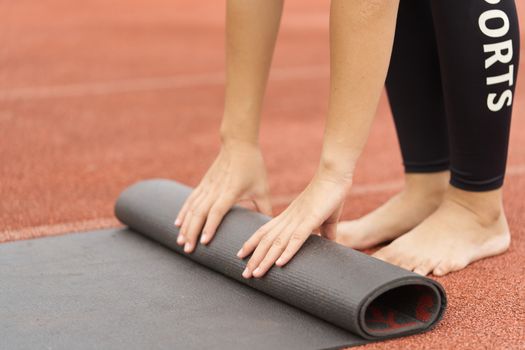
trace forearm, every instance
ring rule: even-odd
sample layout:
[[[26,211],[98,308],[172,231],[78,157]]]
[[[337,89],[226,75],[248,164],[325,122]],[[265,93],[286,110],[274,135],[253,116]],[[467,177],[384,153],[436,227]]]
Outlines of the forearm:
[[[330,29],[331,61],[331,80],[329,108],[322,153],[321,166],[351,179],[355,164],[365,145],[385,80],[390,57],[395,29],[398,1],[390,0],[333,0],[331,4]]]
[[[221,138],[223,143],[242,142],[257,144],[259,129],[261,109],[282,11],[283,0],[252,0],[248,1],[236,0],[227,0],[226,27],[226,86],[224,114],[221,126]]]

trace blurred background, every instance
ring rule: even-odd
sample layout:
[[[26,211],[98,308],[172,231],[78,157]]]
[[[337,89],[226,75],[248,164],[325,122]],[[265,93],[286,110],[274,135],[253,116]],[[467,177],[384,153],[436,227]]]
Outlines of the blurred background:
[[[222,115],[224,75],[224,1],[199,2],[184,0],[96,0],[82,1],[60,0],[0,0],[0,242],[118,225],[113,216],[113,201],[125,186],[144,178],[167,177],[195,186],[216,155],[219,147],[218,129]],[[317,0],[287,0],[264,109],[261,142],[269,172],[271,190],[276,211],[282,210],[309,181],[317,165],[327,107],[329,74],[328,22],[329,2]],[[417,348],[427,343],[439,349],[454,342],[474,346],[483,344],[490,348],[511,348],[523,340],[523,302],[525,298],[522,275],[508,270],[509,266],[524,265],[525,167],[525,121],[522,115],[525,108],[524,65],[517,79],[507,181],[505,188],[505,204],[514,239],[510,252],[503,256],[474,264],[471,268],[443,279],[451,297],[451,311],[438,330],[398,343]],[[378,206],[402,187],[402,170],[400,154],[387,101],[383,95],[369,142],[358,166],[355,183],[344,210],[344,219],[355,218]],[[525,4],[517,0],[520,17],[525,19]],[[472,317],[472,326],[459,326],[459,320]],[[498,289],[484,282],[493,279],[499,275]],[[390,342],[370,346],[387,349]],[[464,272],[476,277],[465,283]],[[479,301],[489,294],[488,302]]]

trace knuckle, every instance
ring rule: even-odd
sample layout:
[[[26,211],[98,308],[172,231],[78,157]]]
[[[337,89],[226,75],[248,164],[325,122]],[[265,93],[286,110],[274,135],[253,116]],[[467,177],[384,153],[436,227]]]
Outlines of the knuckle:
[[[268,245],[272,243],[270,237],[267,235],[266,235],[261,239],[260,244],[264,245]]]
[[[191,211],[191,215],[197,218],[201,218],[205,216],[205,212],[201,209],[199,208],[193,208]]]
[[[267,229],[264,224],[264,226],[260,227],[253,235],[253,237],[256,237],[263,238],[266,234],[268,230]]]
[[[299,233],[295,232],[297,233],[293,233],[291,237],[291,240],[295,241],[299,241],[303,239],[303,235]]]
[[[283,241],[283,240],[280,236],[276,238],[273,242],[273,246],[277,247],[278,248],[282,247],[284,242]]]

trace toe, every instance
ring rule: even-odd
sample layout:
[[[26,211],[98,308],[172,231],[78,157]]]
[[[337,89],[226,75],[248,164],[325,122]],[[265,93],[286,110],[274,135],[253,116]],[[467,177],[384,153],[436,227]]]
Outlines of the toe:
[[[428,260],[426,260],[416,265],[414,269],[413,270],[414,272],[424,276],[428,275],[437,265],[434,261]]]
[[[398,260],[396,256],[392,251],[390,245],[385,247],[384,247],[375,252],[375,253],[371,255],[376,258],[392,264],[397,264]]]
[[[388,256],[387,252],[387,248],[389,247],[385,247],[378,250],[374,253],[371,255],[374,257],[381,260],[386,261]]]
[[[443,276],[447,274],[453,270],[453,263],[449,260],[445,260],[441,262],[433,269],[433,274],[436,276]]]
[[[400,267],[409,271],[412,271],[417,265],[417,261],[416,257],[410,256],[400,256],[398,263],[396,265],[400,266]]]
[[[409,261],[403,261],[398,264],[397,265],[402,268],[409,271],[412,271],[414,267],[412,263]]]
[[[441,262],[433,271],[433,274],[437,276],[443,276],[451,272],[458,271],[463,269],[469,264],[468,260],[464,259],[449,259],[451,260],[446,260]]]

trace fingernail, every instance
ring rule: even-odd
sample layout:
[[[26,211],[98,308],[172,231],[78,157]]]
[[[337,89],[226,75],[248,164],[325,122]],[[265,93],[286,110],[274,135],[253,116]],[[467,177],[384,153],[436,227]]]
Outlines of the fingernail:
[[[178,237],[177,238],[177,243],[178,245],[182,245],[184,243],[184,239],[183,235],[179,233]]]
[[[181,222],[181,220],[177,218],[174,223],[175,226],[180,226]]]
[[[202,234],[200,239],[200,243],[203,244],[205,244],[207,241],[207,236],[206,234]]]
[[[245,268],[245,269],[242,274],[243,277],[246,278],[250,278],[251,276],[250,272],[248,268]]]
[[[184,246],[184,252],[189,253],[191,251],[191,247],[192,247],[190,243],[186,243]]]
[[[253,272],[253,275],[256,277],[258,277],[259,273],[260,275],[261,270],[258,266]]]
[[[242,248],[237,252],[236,256],[237,254],[237,257],[242,258],[243,256],[243,248]]]
[[[277,265],[279,266],[283,264],[284,260],[285,259],[279,258],[278,259],[276,262],[276,266]]]

